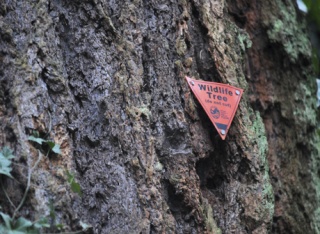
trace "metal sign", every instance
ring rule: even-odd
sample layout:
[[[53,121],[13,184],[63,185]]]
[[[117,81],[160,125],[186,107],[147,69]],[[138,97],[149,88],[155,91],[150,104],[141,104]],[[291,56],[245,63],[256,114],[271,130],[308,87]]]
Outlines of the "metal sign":
[[[225,140],[228,131],[232,122],[243,92],[243,89],[242,89],[225,84],[218,83],[192,79],[188,77],[186,77],[188,83],[191,89],[204,109],[210,119],[214,125],[222,139]]]

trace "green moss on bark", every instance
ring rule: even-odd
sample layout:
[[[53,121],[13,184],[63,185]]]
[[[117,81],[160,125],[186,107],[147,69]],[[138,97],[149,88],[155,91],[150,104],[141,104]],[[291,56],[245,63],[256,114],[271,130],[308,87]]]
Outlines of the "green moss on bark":
[[[298,22],[296,9],[293,4],[286,4],[282,1],[278,0],[270,4],[264,3],[262,8],[264,13],[262,14],[264,26],[268,27],[267,34],[271,42],[278,43],[283,46],[283,48],[292,62],[297,62],[299,55],[303,55],[309,58],[311,57],[310,42],[306,35],[305,31],[303,31],[303,27],[301,23],[296,23]]]

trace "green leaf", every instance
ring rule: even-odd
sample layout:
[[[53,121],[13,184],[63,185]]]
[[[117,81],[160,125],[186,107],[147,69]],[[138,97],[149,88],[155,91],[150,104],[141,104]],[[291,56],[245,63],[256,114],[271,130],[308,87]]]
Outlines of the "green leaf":
[[[4,158],[0,158],[0,174],[6,175],[7,176],[13,178],[10,172],[11,172],[12,168],[10,167],[11,165],[11,161]]]
[[[47,143],[52,151],[57,154],[61,154],[60,145],[55,143],[56,142],[50,141],[45,142]]]
[[[12,220],[10,216],[1,212],[0,213],[0,214],[3,220],[4,221],[7,228],[7,229],[11,230],[12,229],[11,226],[11,222]]]
[[[72,174],[67,170],[66,169],[67,178],[68,176],[67,181],[70,183],[72,183],[74,179],[74,175]]]
[[[71,188],[72,191],[79,194],[81,197],[82,195],[82,193],[80,184],[76,182],[73,174],[71,174],[67,169],[66,173],[68,178],[67,179],[68,183],[70,184]]]
[[[7,176],[13,178],[10,172],[11,172],[12,168],[11,167],[11,163],[12,163],[10,159],[14,158],[14,155],[13,157],[12,152],[7,149],[5,149],[6,147],[0,152],[0,174],[6,175]]]
[[[0,225],[0,233],[3,234],[27,234],[25,233],[32,234],[29,232],[16,230],[12,230],[12,229],[2,225]]]
[[[42,218],[33,224],[36,229],[39,229],[45,227],[45,228],[49,228],[50,226],[50,224],[49,224],[47,219],[46,218]]]
[[[22,217],[21,217],[19,218],[18,218],[14,225],[14,228],[12,229],[19,231],[26,231],[27,229],[28,228],[33,226],[33,223],[30,221]]]
[[[60,145],[59,144],[55,144],[55,145],[52,149],[53,152],[57,154],[61,154]]]
[[[43,218],[38,221],[34,223],[22,217],[18,218],[15,222],[9,215],[0,212],[0,214],[3,220],[4,220],[5,226],[1,224],[0,225],[0,233],[11,234],[27,234],[25,233],[32,234],[39,233],[40,229],[44,227],[50,227],[50,226],[45,218]]]
[[[62,230],[64,227],[64,225],[62,224],[57,224],[55,225],[58,230]]]
[[[33,130],[32,133],[33,136],[37,138],[39,138],[40,134],[39,131],[35,130]]]
[[[55,145],[55,142],[53,141],[47,140],[46,142],[48,145],[51,150]]]
[[[85,230],[86,230],[92,227],[92,226],[85,223],[81,221],[80,220],[80,225],[84,231]]]
[[[81,197],[82,193],[81,188],[79,184],[74,181],[71,183],[71,188],[73,192],[78,193]]]
[[[41,138],[38,138],[33,136],[29,136],[28,139],[30,141],[36,142],[37,143],[41,145],[42,145],[43,142],[45,142],[47,141]]]
[[[1,154],[8,159],[13,159],[15,156],[12,154],[13,152],[9,147],[5,146],[0,153]]]

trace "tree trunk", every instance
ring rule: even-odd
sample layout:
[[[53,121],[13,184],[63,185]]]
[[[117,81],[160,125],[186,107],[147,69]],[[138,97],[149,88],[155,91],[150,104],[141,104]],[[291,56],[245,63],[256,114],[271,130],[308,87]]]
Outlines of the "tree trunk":
[[[93,233],[320,233],[319,186],[319,141],[316,132],[316,82],[312,77],[310,44],[307,38],[303,16],[298,11],[294,0],[255,1],[235,0],[138,0],[128,1],[82,0],[67,1],[59,0],[11,0],[0,3],[0,146],[10,146],[16,156],[12,174],[16,180],[1,176],[4,187],[15,206],[21,201],[26,184],[26,173],[38,160],[38,149],[43,157],[32,173],[30,191],[18,215],[34,221],[48,215],[51,226],[44,232],[56,232],[58,225],[63,231],[80,230],[80,221],[89,224]],[[226,140],[222,140],[185,81],[185,76],[233,85],[245,90]],[[27,139],[34,131],[38,131],[42,139],[50,139],[61,146],[61,155],[51,154],[44,156],[48,150]],[[65,171],[73,173],[82,190],[82,196],[73,192],[66,178]],[[0,205],[6,213],[12,215],[14,210],[1,190]]]

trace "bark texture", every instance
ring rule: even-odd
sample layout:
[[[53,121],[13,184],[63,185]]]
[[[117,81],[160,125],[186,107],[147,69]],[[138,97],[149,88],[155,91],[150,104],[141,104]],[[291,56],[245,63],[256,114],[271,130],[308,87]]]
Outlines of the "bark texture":
[[[310,44],[306,36],[303,19],[292,0],[255,1],[235,0],[134,0],[130,1],[102,0],[23,0],[5,0],[0,4],[0,145],[10,145],[16,156],[13,175],[18,180],[4,179],[4,185],[14,204],[20,203],[26,182],[26,170],[36,162],[38,155],[36,146],[27,140],[33,130],[39,131],[40,135],[61,144],[62,155],[44,156],[32,176],[32,186],[25,205],[19,215],[34,220],[50,214],[50,208],[55,210],[56,218],[51,220],[51,232],[56,230],[55,224],[62,223],[66,232],[79,229],[81,221],[92,225],[91,233],[320,233],[319,201],[319,142],[316,132],[316,108],[315,81],[312,77]],[[245,92],[226,140],[223,142],[185,82],[186,75],[205,80],[225,83],[243,88]],[[83,192],[82,196],[72,192],[66,180],[65,169],[74,172]],[[0,205],[9,214],[12,209],[0,190]]]

